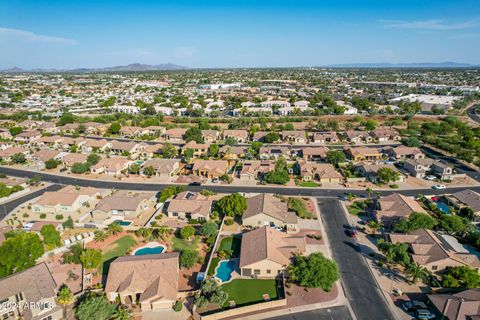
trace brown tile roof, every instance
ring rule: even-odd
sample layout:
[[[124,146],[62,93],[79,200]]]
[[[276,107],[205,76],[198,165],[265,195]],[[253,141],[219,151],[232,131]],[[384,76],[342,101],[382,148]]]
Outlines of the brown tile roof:
[[[67,164],[82,163],[86,161],[88,157],[88,155],[80,153],[69,153],[62,158],[62,162],[66,163]]]
[[[212,160],[194,159],[193,162],[193,170],[204,170],[215,173],[219,174],[223,174],[227,172],[228,166],[228,162],[223,160]]]
[[[469,207],[475,212],[479,212],[480,210],[480,194],[474,191],[469,189],[466,189],[453,194],[451,195],[461,202]]]
[[[283,232],[280,232],[272,228],[264,226],[260,228],[244,233],[242,237],[240,260],[240,267],[244,267],[263,260],[269,260],[284,265],[288,265],[293,254],[305,252],[306,248],[305,237],[300,237],[290,236]]]
[[[440,313],[447,318],[452,320],[461,319],[470,319],[470,317],[480,317],[480,289],[476,288],[467,290],[452,294],[431,294],[427,295],[428,298]]]
[[[57,191],[51,191],[53,192],[48,191],[41,195],[36,204],[41,205],[49,205],[53,206],[59,204],[68,206],[72,205],[79,196],[84,195],[92,197],[99,192],[98,189],[91,187],[83,187],[78,189],[73,186],[67,186]]]
[[[247,208],[243,214],[243,218],[248,218],[262,213],[277,219],[285,223],[297,223],[298,219],[295,213],[288,211],[287,203],[282,201],[276,197],[270,194],[263,193],[249,198],[247,198]]]
[[[35,157],[39,159],[40,161],[44,162],[53,158],[57,156],[60,152],[61,151],[44,149],[43,150],[39,150],[39,151],[35,153]]]
[[[125,256],[115,259],[111,264],[109,270],[105,288],[105,292],[132,292],[140,293],[140,302],[152,302],[161,300],[174,301],[177,299],[178,282],[179,274],[178,263],[179,253],[166,253],[137,256]]]
[[[302,175],[308,174],[313,175],[317,175],[321,178],[332,179],[341,179],[344,177],[340,173],[336,171],[333,165],[326,163],[319,163],[308,161],[299,161],[300,169]]]
[[[145,168],[151,166],[155,169],[155,171],[160,173],[169,174],[175,170],[178,166],[179,160],[171,159],[167,159],[153,158],[155,159],[150,159],[145,162],[143,166],[143,168]]]
[[[11,147],[4,150],[0,150],[0,158],[3,157],[10,157],[18,153],[26,153],[28,150],[24,148],[20,147]]]
[[[379,199],[378,202],[380,210],[376,211],[376,215],[378,220],[380,220],[384,217],[407,217],[414,212],[426,213],[419,203],[413,199],[397,193],[394,193],[390,195]]]
[[[104,212],[108,212],[112,210],[119,210],[136,211],[139,205],[142,201],[150,199],[154,197],[154,192],[139,192],[131,193],[127,191],[121,190],[112,195],[104,198],[98,202],[94,210],[99,210]]]

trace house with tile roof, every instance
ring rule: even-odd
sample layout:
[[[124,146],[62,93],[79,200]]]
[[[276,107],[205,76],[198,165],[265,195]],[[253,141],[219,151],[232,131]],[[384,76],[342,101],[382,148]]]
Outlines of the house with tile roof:
[[[81,206],[86,204],[93,205],[97,202],[97,198],[100,194],[100,190],[92,187],[77,187],[69,185],[57,191],[48,191],[42,194],[31,207],[32,212],[40,214],[42,213],[53,214],[66,214],[71,213],[79,209]]]
[[[284,227],[288,233],[295,233],[299,231],[298,224],[298,219],[295,213],[291,211],[288,211],[288,207],[287,202],[283,201],[271,194],[264,193],[248,198],[247,199],[247,208],[242,216],[242,226],[255,227],[269,226]]]
[[[193,162],[192,172],[196,175],[201,176],[208,178],[212,178],[219,177],[227,173],[229,166],[228,161],[222,160],[212,160],[194,159]]]
[[[306,244],[305,237],[301,236],[296,237],[267,226],[263,226],[254,230],[247,232],[242,235],[240,256],[239,266],[241,276],[245,277],[266,278],[274,278],[285,270],[291,262],[292,257],[296,254],[304,253],[306,250]]]
[[[213,201],[211,197],[205,196],[199,193],[189,191],[185,191],[178,194],[172,199],[168,201],[165,205],[167,216],[170,218],[176,218],[184,220],[188,220],[193,219],[200,221],[206,221],[210,219],[210,215]]]
[[[480,288],[475,288],[453,293],[437,294],[428,294],[427,297],[431,305],[435,308],[437,312],[443,316],[443,319],[458,320],[467,320],[480,319]]]
[[[304,161],[302,160],[297,162],[298,170],[300,176],[303,181],[309,181],[330,182],[340,183],[343,179],[343,176],[337,171],[336,171],[334,166],[328,163],[319,163],[308,161]]]
[[[465,189],[458,192],[454,193],[450,195],[445,195],[445,199],[447,200],[447,204],[452,206],[460,210],[460,209],[467,207],[471,209],[475,215],[480,215],[480,194],[477,192],[470,189]]]
[[[414,199],[398,193],[393,193],[393,194],[377,199],[375,204],[376,208],[374,211],[374,216],[377,221],[382,224],[387,228],[391,227],[394,223],[403,218],[407,218],[414,212],[427,213],[419,203]]]
[[[132,192],[121,190],[109,196],[105,197],[99,201],[91,212],[94,222],[107,224],[116,220],[131,220],[136,218],[153,206],[155,202],[155,192]]]
[[[119,257],[111,263],[109,269],[104,292],[105,291],[108,299],[113,302],[119,299],[121,303],[129,306],[139,304],[142,311],[155,310],[167,310],[172,308],[177,299],[178,284],[179,276],[179,252],[169,253],[153,254],[136,256],[132,255]]]

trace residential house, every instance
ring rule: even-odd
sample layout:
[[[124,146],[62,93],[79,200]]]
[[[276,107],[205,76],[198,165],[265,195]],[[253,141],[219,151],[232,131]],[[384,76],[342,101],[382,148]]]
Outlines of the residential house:
[[[176,195],[173,199],[169,200],[166,204],[166,212],[169,218],[176,218],[186,220],[194,219],[198,221],[206,221],[210,219],[211,209],[213,201],[210,197],[204,196],[199,193],[192,192],[188,191],[184,191]]]
[[[35,203],[31,206],[32,212],[40,214],[44,213],[51,214],[58,214],[71,213],[79,209],[84,205],[91,205],[97,202],[97,196],[100,196],[100,192],[98,189],[91,187],[85,187],[77,188],[71,185],[63,188],[57,191],[48,191],[42,194]]]
[[[121,157],[118,156],[110,158],[104,158],[90,168],[91,172],[95,174],[99,174],[104,173],[108,175],[118,175],[122,173],[122,171],[126,171],[131,164],[133,164],[133,161],[126,158],[127,157]]]
[[[220,137],[220,132],[216,130],[202,130],[202,136],[205,142],[212,143],[216,142]]]
[[[267,226],[264,226],[257,229],[244,233],[242,237],[241,244],[240,259],[239,264],[241,276],[245,277],[264,278],[275,278],[285,270],[291,263],[292,258],[297,254],[301,254],[306,252],[306,242],[304,237],[299,237],[288,235],[287,233],[281,232]]]
[[[312,142],[315,143],[321,144],[330,143],[339,143],[340,141],[336,132],[314,132],[312,136]]]
[[[234,160],[245,157],[248,150],[248,148],[247,147],[237,146],[231,146],[225,145],[219,148],[219,154],[223,159],[228,160]]]
[[[35,145],[43,147],[44,146],[48,146],[53,148],[57,148],[62,146],[62,143],[64,138],[60,136],[56,135],[52,135],[54,136],[45,136],[41,137],[34,142]]]
[[[62,156],[62,152],[61,151],[45,149],[43,149],[38,151],[34,154],[33,159],[38,163],[36,164],[41,164],[42,167],[44,167],[45,162],[51,159],[59,160]]]
[[[193,162],[192,172],[198,176],[202,176],[208,178],[218,178],[227,173],[229,168],[228,161],[222,160],[212,160],[194,159]]]
[[[295,213],[288,210],[287,202],[282,201],[278,198],[270,194],[263,193],[249,198],[247,198],[247,208],[242,216],[242,226],[256,227],[269,226],[284,227],[288,233],[293,233],[298,232],[298,219]]]
[[[364,131],[351,130],[347,130],[344,134],[345,138],[351,143],[355,143],[354,144],[363,142],[368,143],[373,141],[372,137],[368,132]]]
[[[16,154],[20,154],[19,153],[26,155],[24,156],[28,156],[29,152],[28,150],[22,147],[10,147],[3,150],[0,150],[0,159],[7,162],[11,161],[11,157]]]
[[[128,142],[120,141],[113,141],[111,147],[110,146],[110,151],[115,154],[122,155],[128,154],[134,158],[143,149],[141,145],[133,141],[126,141]]]
[[[75,147],[79,147],[80,148],[86,143],[86,139],[82,138],[83,137],[74,138],[68,137],[64,137],[60,143],[62,149],[63,148],[65,150],[70,150]]]
[[[171,128],[173,129],[166,130],[163,134],[162,136],[167,140],[173,142],[179,142],[183,141],[183,136],[187,130],[188,129],[182,128]]]
[[[461,320],[467,320],[480,319],[480,288],[475,288],[473,289],[469,289],[458,292],[452,293],[426,294],[429,301],[429,305],[432,305],[441,316],[442,319]]]
[[[34,130],[30,131],[25,131],[18,134],[14,137],[14,141],[28,144],[33,142],[41,138],[41,132],[39,131]]]
[[[100,200],[92,211],[91,213],[95,222],[107,224],[116,220],[131,220],[138,217],[154,205],[155,196],[155,192],[131,192],[122,190]]]
[[[346,147],[344,150],[346,154],[349,158],[355,162],[368,161],[377,161],[382,159],[382,155],[377,148],[369,147]]]
[[[301,149],[300,148],[301,155],[302,153],[302,158],[307,161],[324,161],[326,158],[329,151],[329,148],[325,147],[305,147]]]
[[[465,189],[458,192],[454,193],[450,195],[445,195],[445,199],[447,200],[447,204],[452,206],[460,210],[461,209],[466,207],[471,209],[475,215],[480,215],[480,194],[470,189]]]
[[[405,176],[397,170],[395,166],[390,164],[376,164],[362,163],[355,166],[356,171],[358,172],[368,180],[373,183],[379,183],[381,182],[378,173],[379,170],[383,168],[388,168],[396,172],[398,172],[399,176],[399,179],[394,182],[401,182],[405,180]]]
[[[67,153],[61,159],[63,167],[69,169],[76,163],[83,163],[87,160],[88,156],[87,154],[77,153]]]
[[[140,111],[139,107],[135,106],[125,105],[116,105],[112,107],[112,109],[114,112],[132,114],[139,114],[140,112]]]
[[[315,180],[321,182],[321,183],[328,182],[340,183],[343,179],[343,177],[340,173],[336,171],[333,165],[326,163],[319,163],[308,161],[303,160],[298,162],[298,167],[299,173],[303,181],[313,181]]]
[[[265,138],[268,133],[271,133],[267,131],[258,131],[254,133],[252,137],[252,141],[261,142],[265,142]]]
[[[260,106],[263,107],[273,108],[274,107],[291,107],[291,106],[290,102],[286,101],[275,100],[272,100],[268,101],[264,101],[260,103]]]
[[[412,198],[396,193],[392,194],[376,200],[376,209],[374,212],[374,216],[377,221],[385,226],[387,229],[393,226],[393,224],[400,220],[400,219],[407,218],[414,212],[427,213],[420,204]]]
[[[239,143],[244,143],[248,141],[249,139],[248,140],[249,134],[248,136],[248,131],[244,130],[224,130],[223,133],[223,139],[227,139],[230,138],[234,139]]]
[[[105,291],[108,299],[113,302],[120,300],[122,304],[131,306],[135,304],[139,304],[142,311],[155,310],[171,310],[177,299],[177,295],[179,275],[179,253],[174,252],[172,253],[167,253],[143,255],[138,256],[132,255],[119,257],[110,264],[104,292]]]
[[[477,256],[471,253],[453,237],[448,235],[442,235],[426,229],[420,229],[407,234],[389,234],[388,237],[392,243],[408,243],[412,260],[428,270],[433,273],[442,274],[448,267],[465,266],[474,268],[478,270],[480,266],[479,260]]]
[[[408,159],[404,161],[403,166],[404,171],[405,171],[412,176],[421,179],[425,177],[430,170],[431,167],[434,161],[431,159]]]
[[[209,144],[200,144],[193,140],[188,142],[183,146],[182,150],[182,154],[185,155],[187,150],[189,149],[193,150],[193,157],[202,157],[207,156],[209,147]]]
[[[425,159],[425,155],[419,148],[415,147],[400,146],[396,147],[391,147],[391,146],[383,149],[383,151],[390,159],[395,160],[399,160],[412,159],[416,160],[421,159]]]
[[[50,319],[52,320],[63,319],[63,307],[57,303],[57,284],[53,278],[45,262],[44,262],[6,277],[0,278],[0,299],[2,306],[0,309],[0,319],[15,319],[38,320]]]
[[[165,177],[164,178],[173,176],[178,172],[179,168],[179,161],[175,159],[169,159],[153,158],[155,159],[150,159],[145,162],[143,166],[143,170],[148,167],[152,166],[155,172],[155,176],[161,177]]]
[[[121,136],[128,137],[132,137],[140,135],[141,131],[142,128],[137,127],[133,126],[122,126],[119,133],[120,133]]]
[[[398,132],[398,131],[392,128],[376,128],[370,133],[371,135],[376,141],[381,142],[393,141],[397,141],[401,140],[401,136]]]
[[[270,145],[268,146],[262,146],[259,151],[259,156],[261,160],[276,159],[280,157],[284,157],[286,159],[290,159],[292,155],[293,152],[291,147],[285,146],[278,146]]]
[[[307,141],[307,135],[305,131],[295,130],[293,131],[282,131],[281,134],[283,141],[291,143],[306,143]]]
[[[251,161],[246,161],[242,163],[242,168],[239,174],[239,179],[242,181],[253,181],[259,179],[259,180],[263,179],[264,175],[269,172],[275,170],[275,163],[270,161],[249,160]]]
[[[454,176],[453,167],[452,165],[445,163],[441,161],[434,161],[431,167],[431,169],[432,173],[440,179],[443,180],[452,180]]]
[[[81,148],[83,152],[87,153],[96,152],[104,152],[111,148],[112,144],[110,141],[103,139],[98,140],[96,139],[86,139],[85,144],[83,144]]]
[[[0,128],[0,138],[2,139],[9,140],[7,139],[12,139],[12,136],[9,130],[8,129]]]

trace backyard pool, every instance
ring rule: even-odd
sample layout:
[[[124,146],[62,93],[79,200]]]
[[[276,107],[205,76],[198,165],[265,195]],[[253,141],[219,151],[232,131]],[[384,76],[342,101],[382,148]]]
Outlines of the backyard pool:
[[[117,223],[122,226],[130,226],[132,223],[132,221],[124,220],[116,220],[114,221],[113,222],[113,223]]]
[[[228,281],[232,279],[232,274],[237,268],[238,259],[232,259],[228,260],[224,260],[220,262],[219,262],[218,266],[216,270],[215,277],[221,281],[223,283]]]
[[[151,243],[150,243],[145,246],[139,248],[135,250],[132,254],[136,256],[154,254],[159,254],[165,251],[165,247],[155,242]]]

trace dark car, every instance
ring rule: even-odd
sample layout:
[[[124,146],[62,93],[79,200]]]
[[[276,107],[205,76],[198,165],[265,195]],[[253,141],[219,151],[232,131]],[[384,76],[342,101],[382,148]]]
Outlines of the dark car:
[[[191,186],[200,186],[201,184],[201,182],[192,182],[188,184]]]
[[[356,238],[356,231],[351,229],[346,229],[348,230],[345,230],[346,235],[350,237],[351,238]]]
[[[428,309],[428,307],[424,302],[416,300],[412,300],[404,303],[402,306],[403,309],[408,312],[413,311],[419,309]]]
[[[354,225],[348,224],[344,224],[343,227],[347,230],[354,230],[356,229]]]

